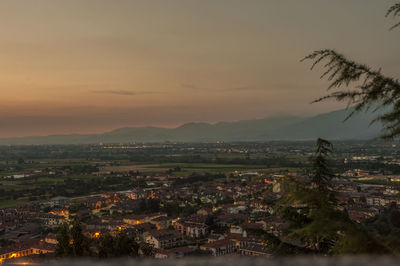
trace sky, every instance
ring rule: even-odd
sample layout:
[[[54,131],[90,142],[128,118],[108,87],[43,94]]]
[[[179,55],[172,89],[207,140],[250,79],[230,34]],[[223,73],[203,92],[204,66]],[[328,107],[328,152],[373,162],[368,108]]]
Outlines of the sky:
[[[310,62],[300,63],[300,59],[315,50],[326,48],[334,49],[357,61],[381,69],[386,75],[400,77],[400,64],[398,48],[400,41],[400,30],[388,31],[394,21],[384,16],[387,9],[396,1],[385,0],[131,0],[0,0],[0,137],[79,133],[97,133],[127,126],[153,126],[174,127],[187,122],[210,122],[255,119],[284,115],[308,116],[343,108],[344,103],[328,102],[310,105],[311,101],[325,94],[329,83],[319,79],[321,71],[310,71]]]

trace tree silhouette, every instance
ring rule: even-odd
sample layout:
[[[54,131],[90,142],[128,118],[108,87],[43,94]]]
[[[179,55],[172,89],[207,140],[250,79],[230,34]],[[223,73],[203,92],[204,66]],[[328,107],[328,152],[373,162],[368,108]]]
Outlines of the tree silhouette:
[[[146,243],[142,243],[141,247],[140,248],[141,251],[143,256],[146,257],[153,257],[154,255],[154,249],[153,245]]]
[[[109,234],[102,234],[99,239],[98,248],[98,254],[99,258],[106,259],[104,258],[109,258],[114,256],[114,241],[113,237]]]
[[[325,192],[329,190],[330,185],[330,181],[334,175],[332,173],[328,165],[327,156],[332,153],[333,145],[329,141],[319,138],[318,137],[317,143],[316,156],[314,160],[312,182],[320,192],[321,191]]]
[[[329,99],[334,99],[338,101],[348,101],[348,106],[354,105],[354,109],[350,113],[346,119],[350,118],[353,114],[363,111],[367,111],[372,108],[374,112],[378,110],[383,111],[371,123],[379,121],[383,124],[383,132],[380,138],[390,140],[400,135],[400,84],[399,80],[394,78],[385,76],[380,70],[372,69],[366,65],[358,63],[347,58],[334,50],[328,49],[315,51],[300,61],[312,60],[313,62],[311,69],[324,62],[323,67],[325,70],[321,77],[327,79],[330,83],[328,90],[341,88],[345,87],[346,89],[336,91],[314,101],[315,103]],[[400,17],[400,2],[389,8],[385,17],[393,16],[395,19]],[[394,29],[400,26],[400,21],[390,28]]]
[[[58,243],[56,249],[56,256],[61,257],[70,256],[72,253],[72,249],[70,243],[69,225],[66,223],[64,223],[60,228],[59,233],[58,231],[57,239]]]
[[[57,237],[58,243],[56,249],[56,255],[59,257],[75,257],[90,256],[91,254],[89,244],[89,240],[83,235],[81,226],[78,220],[75,218],[71,225],[66,223],[62,225],[58,233]]]
[[[80,223],[78,219],[74,219],[73,223],[72,224],[72,229],[71,227],[70,232],[72,239],[72,255],[75,256],[88,256],[90,255],[89,240],[83,235],[82,230]]]
[[[137,257],[138,255],[139,246],[137,242],[133,238],[128,236],[126,232],[127,231],[121,231],[117,236],[114,241],[115,248],[116,252],[115,256],[126,256]]]
[[[109,234],[105,234],[100,237],[98,247],[98,254],[100,258],[124,257],[130,256],[131,257],[136,257],[140,254],[138,252],[139,248],[139,245],[133,237],[128,236],[125,231],[120,231],[115,238]]]
[[[400,3],[397,3],[390,7],[388,11],[387,12],[386,17],[391,16],[395,17],[393,18],[400,17]],[[400,22],[397,23],[390,28],[393,29],[400,26]]]

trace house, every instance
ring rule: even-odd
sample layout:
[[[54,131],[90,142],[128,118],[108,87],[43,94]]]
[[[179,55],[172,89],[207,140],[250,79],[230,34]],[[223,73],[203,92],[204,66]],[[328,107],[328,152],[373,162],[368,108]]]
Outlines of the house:
[[[16,258],[42,254],[53,253],[55,252],[56,245],[47,243],[44,241],[36,239],[28,239],[7,247],[0,248],[0,263],[8,259],[12,259]]]
[[[147,223],[143,223],[141,224],[135,225],[128,227],[121,227],[121,230],[125,230],[123,231],[127,233],[127,235],[136,238],[140,238],[138,239],[142,242],[144,242],[144,237],[148,235],[148,231],[149,232],[153,230],[156,230],[156,228],[153,224]]]
[[[0,235],[4,234],[15,229],[16,228],[16,224],[12,222],[7,222],[5,223],[1,223],[0,226]]]
[[[248,221],[248,216],[243,214],[223,214],[219,216],[218,216],[216,220],[217,220],[217,225],[223,227],[230,227],[232,226],[241,224],[247,221]]]
[[[177,232],[173,230],[152,230],[152,231],[145,233],[144,240],[147,243],[158,249],[165,249],[172,248],[183,245],[184,241],[182,235]]]
[[[56,235],[52,233],[48,233],[45,238],[44,241],[49,244],[57,245],[58,243],[57,237]]]
[[[133,200],[140,199],[140,198],[144,198],[146,196],[143,190],[135,189],[131,189],[133,190],[125,191],[123,194],[127,197]]]
[[[209,243],[224,239],[224,236],[219,234],[212,234],[208,236],[207,239],[207,243]]]
[[[53,209],[50,211],[48,212],[51,214],[59,216],[64,216],[66,218],[70,217],[69,216],[69,210],[67,209],[63,209],[55,208],[57,209]]]
[[[271,249],[263,245],[259,244],[251,244],[239,249],[240,254],[244,256],[254,256],[271,257],[272,255]]]
[[[366,198],[366,201],[367,205],[374,206],[387,206],[391,204],[391,203],[395,203],[400,205],[400,199],[395,197],[382,195],[383,194],[372,194]]]
[[[63,216],[53,215],[54,214],[43,213],[38,216],[39,219],[43,222],[45,226],[50,228],[54,228],[58,227],[64,223],[65,219]]]
[[[245,231],[242,233],[229,233],[225,234],[224,239],[229,240],[233,243],[234,243],[235,248],[239,249],[248,245],[249,241],[251,241],[251,239],[247,237],[247,232]]]
[[[174,228],[179,232],[182,234],[192,238],[197,238],[206,236],[208,232],[208,226],[204,223],[200,222],[182,221],[176,221],[178,222],[174,223]]]
[[[122,221],[130,225],[135,225],[143,223],[147,223],[157,218],[161,217],[165,217],[168,215],[165,213],[152,213],[152,214],[134,215],[136,214],[128,215],[124,216]]]
[[[347,211],[350,219],[359,223],[360,223],[372,217],[373,215],[371,212],[358,209],[348,209]]]
[[[48,205],[52,207],[59,206],[63,206],[69,203],[69,198],[61,196],[57,196],[59,197],[55,197],[51,198],[49,202],[48,201]]]
[[[206,235],[208,231],[208,227],[206,224],[202,223],[198,223],[186,222],[186,235],[192,238],[197,238],[206,236]]]
[[[156,249],[155,252],[155,258],[159,259],[176,258],[180,258],[188,256],[193,250],[194,249],[188,246],[181,246],[183,247],[178,247],[170,249],[165,250],[161,249]]]
[[[155,218],[149,221],[149,223],[154,224],[158,230],[162,229],[166,229],[171,225],[172,221],[172,219],[165,216],[162,216]]]
[[[91,197],[89,198],[83,202],[83,205],[91,209],[99,209],[112,203],[113,202],[111,198],[95,197]]]
[[[89,230],[102,231],[116,231],[120,228],[125,228],[125,224],[121,221],[117,220],[111,221],[102,220],[98,219],[92,219],[84,222],[82,224],[86,230],[91,231]]]
[[[211,252],[212,256],[220,256],[232,253],[236,252],[235,251],[235,247],[234,242],[233,242],[229,240],[223,239],[224,240],[220,240],[204,244],[200,246],[200,250]]]
[[[244,212],[247,208],[246,206],[242,205],[235,205],[227,207],[227,212],[233,214],[237,214],[241,212]]]
[[[282,218],[278,216],[271,216],[261,221],[257,221],[256,223],[262,225],[262,228],[268,232],[276,236],[277,236],[281,235],[283,230],[287,229],[289,227],[289,223],[286,221],[282,220]]]
[[[207,216],[211,214],[212,214],[212,209],[210,208],[202,208],[198,210],[197,213],[199,215]]]

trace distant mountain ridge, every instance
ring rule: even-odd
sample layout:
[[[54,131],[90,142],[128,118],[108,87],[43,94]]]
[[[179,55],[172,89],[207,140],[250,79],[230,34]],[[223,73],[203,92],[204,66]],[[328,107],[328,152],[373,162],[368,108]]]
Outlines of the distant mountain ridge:
[[[246,120],[235,122],[220,122],[215,124],[203,123],[188,123],[175,128],[145,127],[127,127],[100,134],[72,134],[66,135],[32,136],[13,138],[0,138],[0,144],[83,144],[106,143],[151,142],[164,142],[168,141],[179,142],[235,141],[261,141],[284,140],[313,140],[319,137],[325,138],[331,140],[362,140],[374,138],[379,135],[382,126],[377,123],[369,126],[369,124],[376,115],[369,113],[364,113],[358,114],[347,121],[343,122],[350,110],[340,110],[305,118],[290,116],[284,116],[253,120]]]

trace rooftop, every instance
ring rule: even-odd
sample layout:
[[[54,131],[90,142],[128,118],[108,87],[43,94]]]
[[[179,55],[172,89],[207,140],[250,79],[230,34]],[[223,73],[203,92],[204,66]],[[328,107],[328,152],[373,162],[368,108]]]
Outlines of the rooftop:
[[[236,257],[206,258],[160,260],[144,260],[124,259],[107,261],[93,260],[67,260],[63,261],[59,260],[55,261],[50,261],[43,265],[66,266],[128,266],[132,265],[139,266],[220,266],[232,265],[239,266],[289,266],[293,265],[300,266],[307,266],[311,265],[318,266],[370,266],[374,265],[397,266],[399,259],[398,257],[381,257],[360,256],[356,257],[340,257],[336,258],[328,257],[290,257],[270,259],[260,258],[240,258]]]

